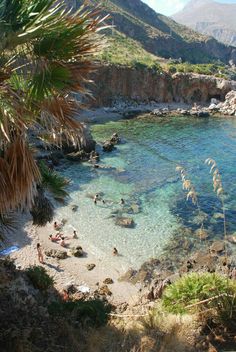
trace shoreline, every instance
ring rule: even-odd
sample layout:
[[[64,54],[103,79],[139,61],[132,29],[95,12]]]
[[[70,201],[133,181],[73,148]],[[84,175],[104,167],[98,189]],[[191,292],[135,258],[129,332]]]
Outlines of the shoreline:
[[[134,285],[130,283],[117,281],[121,274],[115,268],[104,266],[101,258],[97,257],[92,253],[86,253],[86,256],[79,258],[70,255],[70,248],[65,249],[58,244],[50,242],[48,238],[49,234],[53,232],[53,223],[41,228],[34,227],[26,215],[24,219],[25,224],[22,231],[13,232],[9,238],[9,244],[20,246],[19,250],[11,254],[10,258],[14,260],[17,268],[24,269],[32,265],[42,265],[53,278],[55,282],[55,287],[61,292],[65,288],[71,285],[76,287],[85,286],[90,289],[90,294],[93,294],[96,290],[104,285],[103,281],[110,277],[114,282],[111,284],[107,285],[112,294],[109,298],[110,302],[115,305],[119,305],[126,302],[130,305],[134,305],[140,300],[139,291],[142,286],[138,284]],[[60,250],[66,250],[69,256],[65,259],[58,259],[46,256],[44,252],[51,249]],[[45,265],[38,262],[36,247],[38,242],[42,245]],[[67,240],[71,247],[80,245],[80,239]],[[90,271],[86,268],[88,264],[96,264],[95,268]]]
[[[132,284],[128,282],[121,282],[117,279],[125,273],[103,262],[102,256],[89,250],[85,257],[77,258],[69,255],[67,259],[61,260],[47,257],[45,266],[50,275],[52,275],[55,281],[55,285],[59,291],[70,284],[77,286],[85,285],[89,287],[91,294],[98,289],[97,283],[99,283],[99,287],[104,286],[103,281],[107,278],[111,278],[115,283],[108,285],[109,290],[113,293],[109,300],[116,305],[126,302],[132,305],[140,300],[140,295],[145,287],[145,283],[136,284]],[[36,247],[37,241],[41,243],[44,251],[52,249],[64,249],[57,244],[51,243],[48,239],[49,235],[54,231],[52,223],[42,228],[38,228],[34,227],[28,217],[24,216],[22,219],[22,230],[11,234],[8,238],[12,244],[18,244],[21,249],[12,254],[11,258],[15,259],[16,265],[25,268],[31,265],[38,264]],[[121,113],[113,112],[111,116],[111,109],[104,108],[85,112],[81,115],[81,119],[89,118],[93,116],[91,123],[114,121],[124,118]],[[86,235],[76,240],[70,240],[70,247],[81,245],[86,250]],[[155,104],[160,108],[165,109],[170,105],[176,109],[180,104]],[[95,264],[95,268],[90,271],[86,268],[88,264]],[[144,111],[148,106],[143,106]],[[67,253],[71,252],[68,248]],[[120,268],[118,263],[117,268]]]

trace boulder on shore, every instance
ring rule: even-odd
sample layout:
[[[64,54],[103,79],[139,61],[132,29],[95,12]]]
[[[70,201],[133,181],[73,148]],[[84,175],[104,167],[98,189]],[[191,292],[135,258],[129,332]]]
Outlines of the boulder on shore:
[[[68,256],[66,251],[60,250],[50,249],[45,251],[45,255],[48,257],[50,257],[58,259],[66,259],[67,257]]]
[[[92,271],[96,266],[96,265],[92,263],[93,264],[87,264],[87,266],[86,266],[89,271]]]
[[[76,246],[78,247],[73,247],[71,250],[71,255],[75,256],[76,257],[83,257],[84,253],[83,250],[81,246]]]

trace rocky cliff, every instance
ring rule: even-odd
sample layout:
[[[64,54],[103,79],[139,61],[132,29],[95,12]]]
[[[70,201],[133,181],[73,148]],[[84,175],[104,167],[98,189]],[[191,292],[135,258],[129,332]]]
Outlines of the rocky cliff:
[[[168,103],[175,102],[193,103],[198,102],[204,103],[208,102],[213,98],[223,100],[228,92],[232,90],[236,90],[236,82],[210,76],[191,74],[178,73],[173,75],[166,73],[158,73],[150,69],[141,69],[125,67],[113,65],[101,65],[93,77],[95,84],[91,85],[91,90],[95,99],[88,102],[93,106],[112,106],[118,101],[133,101],[139,103],[143,102],[146,103],[153,101],[160,103],[164,102]]]

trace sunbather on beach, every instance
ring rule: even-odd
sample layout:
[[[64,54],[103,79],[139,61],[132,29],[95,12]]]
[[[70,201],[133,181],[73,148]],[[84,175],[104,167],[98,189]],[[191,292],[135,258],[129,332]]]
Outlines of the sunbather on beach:
[[[61,237],[59,244],[63,247],[66,247],[65,238],[66,237]]]
[[[76,230],[74,230],[73,233],[73,237],[71,238],[76,239],[78,238]]]
[[[52,242],[56,242],[60,240],[61,239],[60,234],[56,234],[54,237],[51,233],[51,235],[49,235],[49,240]]]

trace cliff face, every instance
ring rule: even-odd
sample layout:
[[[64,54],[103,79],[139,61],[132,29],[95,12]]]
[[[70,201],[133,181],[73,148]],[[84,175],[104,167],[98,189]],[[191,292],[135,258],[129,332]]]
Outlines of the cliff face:
[[[199,102],[203,103],[208,102],[212,98],[223,100],[226,94],[231,90],[236,90],[236,82],[203,75],[178,73],[172,76],[166,73],[157,73],[152,70],[132,68],[119,66],[107,65],[99,67],[93,78],[95,84],[90,87],[95,99],[90,101],[90,104],[97,107],[102,106],[112,106],[117,100],[134,101],[138,103],[154,101],[159,103],[164,102],[168,103],[175,102],[181,102],[188,103]]]

